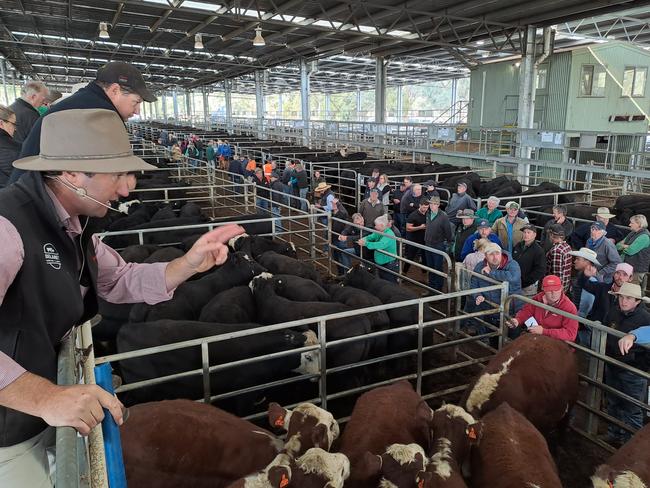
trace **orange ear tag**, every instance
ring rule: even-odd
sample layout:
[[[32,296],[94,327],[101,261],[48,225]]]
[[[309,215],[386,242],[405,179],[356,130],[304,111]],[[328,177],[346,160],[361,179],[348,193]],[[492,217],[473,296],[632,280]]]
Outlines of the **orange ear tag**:
[[[289,484],[289,480],[286,475],[287,474],[282,474],[280,484],[279,483],[279,488],[283,488],[287,486]]]
[[[281,427],[285,426],[284,425],[284,417],[279,417],[275,420],[274,425],[274,426]]]
[[[424,488],[424,481],[422,478],[418,483],[418,488]]]
[[[475,440],[477,439],[477,435],[475,430],[474,427],[471,427],[468,432],[468,436],[471,440]]]

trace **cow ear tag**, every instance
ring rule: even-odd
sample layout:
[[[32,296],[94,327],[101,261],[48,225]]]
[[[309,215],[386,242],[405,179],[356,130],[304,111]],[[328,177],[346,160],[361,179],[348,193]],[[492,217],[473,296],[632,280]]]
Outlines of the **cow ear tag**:
[[[279,484],[279,488],[284,488],[289,484],[289,480],[286,475],[286,474],[283,473]]]
[[[279,427],[284,427],[284,417],[278,417],[274,422],[274,426]],[[282,488],[282,484],[281,487]]]
[[[418,483],[418,488],[424,488],[424,481],[422,478]]]

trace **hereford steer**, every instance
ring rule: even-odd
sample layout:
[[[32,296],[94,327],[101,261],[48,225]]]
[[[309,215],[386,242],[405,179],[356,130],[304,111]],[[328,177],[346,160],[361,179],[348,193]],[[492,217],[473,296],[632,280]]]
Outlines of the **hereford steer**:
[[[380,455],[374,455],[367,453],[358,465],[358,471],[364,474],[369,479],[379,478],[378,487],[383,488],[422,488],[428,476],[425,471],[427,461],[424,449],[419,445],[414,443],[409,445],[399,444],[393,444],[387,447],[385,452]]]
[[[376,488],[380,480],[380,472],[367,468],[367,454],[382,456],[391,444],[417,444],[426,448],[429,440],[428,427],[426,421],[417,415],[418,406],[422,400],[408,381],[404,380],[388,386],[379,387],[365,393],[358,398],[349,421],[342,436],[339,450],[349,458],[351,463],[351,476],[346,486],[362,488]]]
[[[419,407],[418,412],[421,417],[426,419],[430,427],[432,436],[428,465],[426,471],[424,487],[434,488],[467,488],[462,473],[462,465],[468,458],[470,450],[466,432],[469,426],[475,424],[475,419],[461,407],[449,404],[432,411],[423,401]]]
[[[650,423],[636,433],[631,439],[609,458],[605,464],[599,466],[591,479],[593,488],[645,488],[650,486]]]
[[[130,487],[137,488],[222,488],[243,477],[262,469],[272,461],[283,447],[283,442],[269,432],[231,414],[212,406],[187,400],[173,400],[137,405],[129,409],[129,418],[120,429],[127,480]]]
[[[485,415],[479,422],[468,427],[468,440],[474,444],[471,449],[471,487],[476,488],[562,488],[555,465],[544,438],[534,426],[522,415],[506,403],[502,403],[495,409]]]
[[[343,488],[345,481],[349,477],[350,467],[348,459],[343,454],[331,453],[319,448],[312,448],[295,460],[289,456],[280,455],[265,469],[259,473],[249,476],[230,485],[229,488]]]
[[[524,334],[506,346],[493,357],[479,376],[465,392],[461,405],[475,418],[479,418],[505,402],[521,413],[544,434],[554,431],[562,421],[568,421],[569,411],[577,400],[578,386],[578,376],[575,355],[572,349],[562,341],[541,335]]]
[[[281,407],[278,403],[269,403],[268,416],[270,425],[276,428],[286,430],[287,434],[284,448],[284,452],[293,457],[297,457],[313,447],[321,448],[328,451],[333,443],[338,437],[340,432],[338,424],[331,413],[311,403],[301,403],[292,410]]]

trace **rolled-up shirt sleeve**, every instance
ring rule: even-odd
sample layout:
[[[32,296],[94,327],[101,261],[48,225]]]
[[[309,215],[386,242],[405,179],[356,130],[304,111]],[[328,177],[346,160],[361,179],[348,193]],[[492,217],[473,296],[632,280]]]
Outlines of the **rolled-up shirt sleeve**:
[[[126,263],[116,251],[99,240],[98,236],[93,236],[93,243],[95,247],[98,267],[97,292],[99,297],[111,303],[133,303],[144,302],[151,305],[171,299],[175,290],[167,290],[165,271],[168,263]]]
[[[26,372],[26,370],[7,355],[0,351],[0,390],[2,390]]]

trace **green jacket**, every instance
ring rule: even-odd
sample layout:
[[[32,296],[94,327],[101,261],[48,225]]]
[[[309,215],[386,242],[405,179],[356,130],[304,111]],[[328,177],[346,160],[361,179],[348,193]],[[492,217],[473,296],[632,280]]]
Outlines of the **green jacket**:
[[[476,216],[481,219],[486,219],[492,226],[495,222],[495,221],[503,216],[503,212],[499,209],[495,209],[490,213],[486,205],[480,208],[476,213]]]
[[[371,250],[377,251],[382,250],[397,256],[397,241],[385,236],[389,235],[395,237],[393,230],[389,228],[382,233],[378,233],[376,232],[365,238],[366,247]],[[375,263],[379,265],[383,265],[391,262],[396,259],[381,252],[375,252],[374,257]]]
[[[213,146],[208,145],[206,149],[206,159],[209,161],[211,161],[215,159],[215,154],[216,156],[215,150]]]

